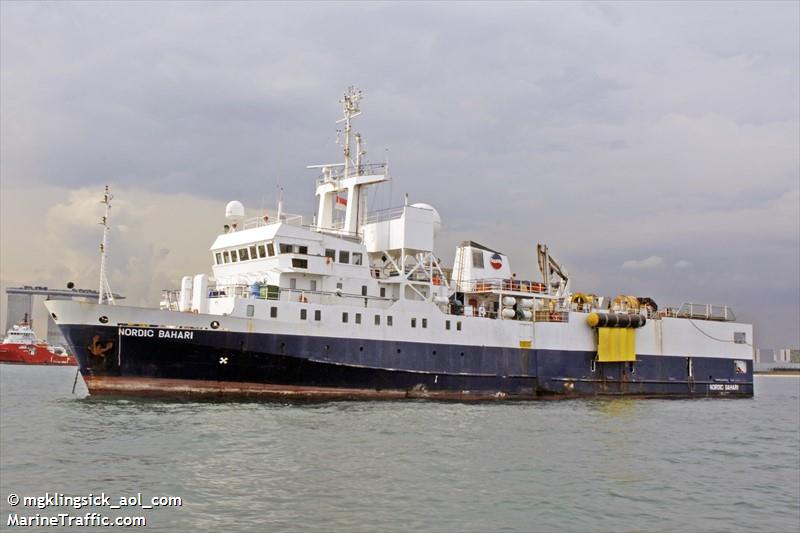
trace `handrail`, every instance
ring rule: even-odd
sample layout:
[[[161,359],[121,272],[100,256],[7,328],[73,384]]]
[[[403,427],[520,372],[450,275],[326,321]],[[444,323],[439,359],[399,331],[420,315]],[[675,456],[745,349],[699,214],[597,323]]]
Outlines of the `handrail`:
[[[369,212],[365,219],[365,224],[379,222],[397,219],[402,217],[403,214],[406,209],[415,209],[419,210],[430,211],[430,209],[426,207],[421,207],[410,205],[404,205],[402,206],[397,206]]]
[[[358,167],[348,169],[349,176],[370,175],[375,175],[386,174],[388,167],[388,163],[382,163],[362,164]],[[340,164],[332,164],[330,165],[316,165],[313,167],[321,167],[328,172],[322,173],[318,179],[319,184],[344,178],[344,167]]]
[[[685,318],[706,320],[727,321],[735,321],[736,319],[732,310],[729,306],[725,305],[701,304],[688,302],[682,304],[680,308],[675,312],[674,316],[680,318]]]
[[[520,280],[505,278],[486,278],[463,281],[458,282],[459,292],[482,292],[505,291],[519,292],[535,294],[539,294],[548,293],[547,288],[544,283],[525,280]]]
[[[243,229],[249,229],[271,225],[280,223],[284,223],[292,225],[302,225],[303,215],[285,213],[281,215],[280,221],[278,218],[273,219],[269,219],[267,215],[259,217],[253,217],[248,219],[243,222]]]

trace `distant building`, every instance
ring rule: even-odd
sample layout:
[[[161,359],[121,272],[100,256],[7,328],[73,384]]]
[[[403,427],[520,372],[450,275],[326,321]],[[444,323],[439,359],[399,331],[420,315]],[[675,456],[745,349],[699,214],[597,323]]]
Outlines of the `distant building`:
[[[44,296],[44,299],[91,299],[96,301],[98,297],[98,292],[93,290],[72,288],[62,289],[51,289],[45,286],[7,287],[6,292],[8,297],[6,318],[6,331],[15,325],[25,322],[33,328],[34,296]],[[46,341],[52,345],[66,346],[66,342],[52,318],[48,316],[48,320],[46,332]],[[114,299],[124,299],[124,297],[115,294]]]
[[[757,363],[769,363],[775,361],[775,351],[772,349],[755,349],[754,360]]]
[[[782,349],[777,351],[776,355],[775,360],[779,362],[796,362],[800,363],[800,350],[796,349]]]

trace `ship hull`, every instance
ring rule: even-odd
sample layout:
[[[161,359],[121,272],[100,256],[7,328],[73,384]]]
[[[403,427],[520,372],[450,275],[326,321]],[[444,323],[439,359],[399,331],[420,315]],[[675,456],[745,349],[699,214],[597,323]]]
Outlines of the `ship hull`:
[[[746,361],[746,372],[734,364],[733,358],[709,357],[687,357],[639,355],[633,363],[597,363],[594,351],[580,351],[498,348],[326,337],[203,330],[178,330],[173,328],[66,325],[60,326],[78,359],[89,393],[99,395],[115,394],[128,395],[346,399],[382,399],[418,398],[468,400],[522,400],[598,396],[669,397],[748,397],[753,395],[752,361]]]

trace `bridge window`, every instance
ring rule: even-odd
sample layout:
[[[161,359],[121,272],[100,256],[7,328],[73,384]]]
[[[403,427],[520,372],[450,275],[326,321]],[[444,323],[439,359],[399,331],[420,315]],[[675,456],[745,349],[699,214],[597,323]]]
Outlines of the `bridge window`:
[[[304,308],[300,310],[300,319],[302,320],[306,320],[307,318],[307,309]]]
[[[321,319],[321,310],[315,310],[314,315],[315,322],[316,321],[320,321]]]
[[[362,253],[358,252],[353,252],[352,264],[357,265],[362,265]]]
[[[278,310],[277,307],[273,306],[270,309],[270,317],[273,318],[277,318],[278,314]]]
[[[380,315],[376,315],[378,314],[374,315],[374,324],[377,326],[379,326],[381,322],[380,317],[381,319]]]
[[[258,252],[258,257],[261,258],[265,258],[266,256],[266,249],[264,244],[261,244],[257,246]]]
[[[223,262],[222,258],[222,254],[219,252],[218,251],[215,255],[216,259],[216,264],[222,264]]]
[[[445,328],[446,330],[450,330],[451,328],[451,324],[450,320],[446,320],[445,324]]]
[[[292,267],[296,268],[300,268],[307,269],[308,267],[308,261],[309,260],[305,259],[292,258]]]
[[[307,255],[308,253],[308,247],[306,246],[298,246],[297,249],[297,253],[304,255]]]
[[[228,250],[223,252],[223,257],[224,263],[228,263],[230,262],[230,258]]]
[[[343,250],[339,251],[339,263],[341,263],[345,264],[349,263],[349,252],[347,251]]]
[[[249,255],[248,250],[247,248],[241,248],[243,249],[239,249],[239,260],[241,261],[245,261],[249,259]]]
[[[272,257],[273,256],[275,255],[274,249],[274,245],[272,242],[268,242],[270,243],[267,243],[267,248],[268,256]]]
[[[325,249],[325,257],[331,259],[331,261],[335,260],[336,255],[336,251],[333,249]]]
[[[249,251],[250,259],[255,259],[257,258],[257,254],[256,247],[255,245],[249,247]]]
[[[384,298],[385,296],[386,298],[386,289],[387,288],[384,287],[380,288],[380,297]]]
[[[411,318],[411,326],[412,328],[416,328],[416,318]]]
[[[484,268],[484,259],[482,251],[472,251],[472,263],[473,267],[478,268]]]
[[[461,331],[462,329],[462,323],[461,321],[457,321],[456,326],[457,331]]]
[[[349,319],[349,316],[347,312],[343,312],[342,315],[342,321],[343,323],[347,323]]]
[[[361,313],[356,313],[355,316],[355,323],[357,324],[361,324],[361,317],[362,319]]]
[[[366,285],[362,285],[361,292],[362,296],[367,296],[367,287]]]
[[[238,257],[237,252],[236,250],[231,250],[230,253],[231,262],[234,263],[238,261]]]
[[[282,253],[292,253],[292,245],[288,244],[285,244],[281,243],[280,245],[279,243],[279,252]]]

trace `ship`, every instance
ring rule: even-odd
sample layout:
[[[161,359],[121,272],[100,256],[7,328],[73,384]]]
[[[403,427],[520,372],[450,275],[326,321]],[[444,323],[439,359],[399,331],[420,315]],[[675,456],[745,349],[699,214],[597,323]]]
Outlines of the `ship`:
[[[283,210],[282,196],[275,209],[246,218],[243,203],[233,200],[226,205],[224,224],[210,247],[211,272],[183,276],[179,288],[164,291],[160,304],[150,308],[118,305],[101,294],[97,302],[49,301],[45,304],[76,356],[90,395],[133,395],[233,397],[280,399],[382,399],[523,400],[582,397],[747,397],[753,396],[753,325],[738,321],[729,306],[693,303],[660,308],[653,297],[572,291],[574,281],[545,244],[536,245],[539,275],[518,279],[505,252],[468,239],[456,247],[452,268],[444,265],[433,251],[442,221],[436,209],[427,203],[411,203],[375,210],[368,209],[367,191],[390,182],[388,162],[368,163],[363,137],[353,129],[354,119],[361,114],[361,91],[349,87],[342,99],[342,162],[308,166],[316,173],[317,210],[310,223]]]
[[[26,319],[20,324],[10,327],[0,346],[0,363],[36,365],[58,365],[77,366],[76,358],[68,354],[62,346],[51,346],[45,341],[38,339]]]

